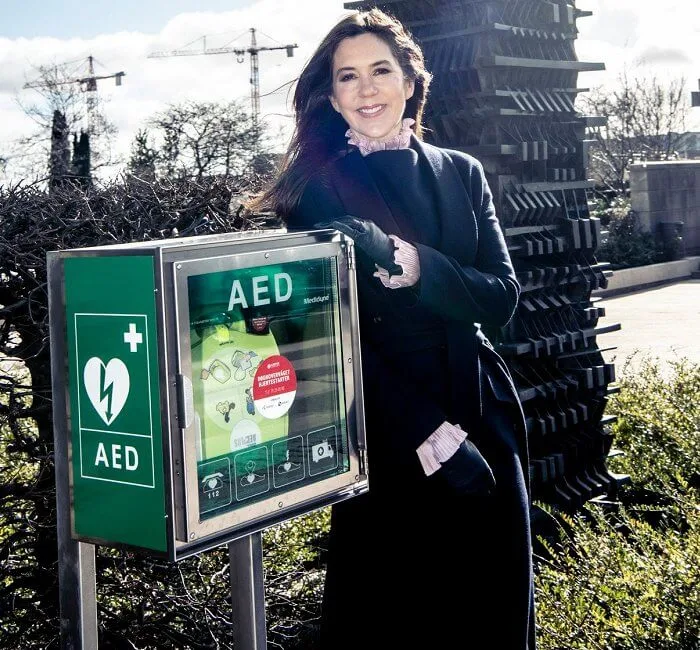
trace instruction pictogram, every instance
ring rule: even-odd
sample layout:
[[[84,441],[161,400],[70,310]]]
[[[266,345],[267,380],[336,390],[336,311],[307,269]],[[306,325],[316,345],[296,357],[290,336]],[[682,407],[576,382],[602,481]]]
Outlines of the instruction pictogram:
[[[329,471],[338,467],[338,443],[336,430],[334,426],[330,426],[307,434],[307,448],[309,459],[309,474],[313,476],[319,474]]]

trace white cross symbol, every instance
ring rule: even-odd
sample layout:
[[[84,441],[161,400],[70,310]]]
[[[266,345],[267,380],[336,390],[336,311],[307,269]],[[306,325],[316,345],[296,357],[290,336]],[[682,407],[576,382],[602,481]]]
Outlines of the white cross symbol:
[[[131,353],[137,352],[137,345],[143,342],[143,334],[136,331],[136,323],[129,323],[129,331],[124,333],[124,342],[129,344]]]

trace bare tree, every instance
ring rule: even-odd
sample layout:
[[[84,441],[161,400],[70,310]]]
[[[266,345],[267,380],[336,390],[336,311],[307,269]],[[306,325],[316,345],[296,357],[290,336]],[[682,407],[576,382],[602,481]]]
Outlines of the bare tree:
[[[680,137],[684,131],[689,109],[687,98],[685,78],[660,79],[657,75],[641,72],[631,73],[627,70],[620,74],[614,87],[598,87],[588,94],[581,97],[581,109],[587,114],[607,117],[607,125],[590,129],[593,141],[589,162],[591,175],[607,193],[622,194],[626,193],[628,168],[631,163],[640,160],[665,160],[677,157],[675,149]]]
[[[51,153],[51,138],[54,116],[56,110],[65,116],[68,132],[75,134],[88,130],[87,100],[83,86],[76,81],[77,77],[67,65],[51,66],[42,66],[35,67],[30,86],[34,97],[30,101],[18,97],[17,102],[26,115],[32,119],[36,126],[34,132],[15,141],[11,157],[15,168],[12,174],[28,178],[41,178],[46,177],[50,167]],[[117,164],[112,149],[117,130],[115,125],[106,117],[102,109],[102,100],[98,100],[91,110],[89,129],[90,132],[92,171]]]
[[[157,174],[162,177],[199,179],[214,176],[239,178],[251,171],[251,164],[266,146],[262,132],[240,102],[221,103],[188,101],[184,103],[171,106],[155,115],[147,122],[148,136],[141,132],[135,140],[132,155],[143,161],[143,156],[150,157],[149,151],[155,150],[154,162]]]

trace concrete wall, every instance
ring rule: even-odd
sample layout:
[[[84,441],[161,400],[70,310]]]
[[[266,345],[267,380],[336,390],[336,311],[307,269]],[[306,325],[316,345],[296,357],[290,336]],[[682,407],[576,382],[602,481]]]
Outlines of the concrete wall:
[[[592,292],[597,296],[610,296],[632,291],[637,291],[645,288],[687,279],[700,268],[700,256],[689,256],[682,260],[668,262],[625,269],[615,270],[612,276],[608,280],[607,288]]]
[[[653,162],[634,164],[630,167],[630,184],[632,209],[636,211],[645,230],[658,234],[658,224],[663,222],[684,221],[683,228],[686,254],[691,255],[700,253],[700,160],[687,161]]]

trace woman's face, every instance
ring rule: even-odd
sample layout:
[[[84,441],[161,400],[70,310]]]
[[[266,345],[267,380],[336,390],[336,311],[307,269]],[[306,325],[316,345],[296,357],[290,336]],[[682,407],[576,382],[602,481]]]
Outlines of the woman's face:
[[[334,54],[331,103],[355,132],[372,140],[384,140],[397,134],[400,130],[406,102],[414,93],[414,82],[405,78],[402,70],[386,42],[374,35],[368,33],[342,40]]]

